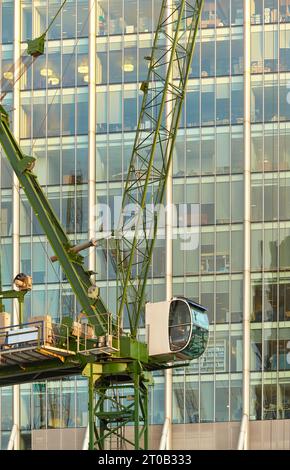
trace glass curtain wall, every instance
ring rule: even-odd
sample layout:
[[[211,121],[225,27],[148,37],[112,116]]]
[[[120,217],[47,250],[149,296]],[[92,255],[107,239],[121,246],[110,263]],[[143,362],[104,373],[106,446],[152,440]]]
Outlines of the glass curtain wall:
[[[174,234],[173,247],[174,293],[191,297],[209,307],[211,326],[210,346],[202,359],[184,370],[178,369],[174,375],[174,423],[239,420],[241,415],[242,326],[243,208],[240,202],[243,198],[243,10],[241,1],[206,1],[189,80],[188,90],[177,139],[173,163],[174,191],[174,203],[186,205],[186,210],[181,212],[182,222]],[[149,54],[152,43],[152,32],[158,18],[161,1],[141,0],[99,0],[97,15],[97,54],[96,101],[97,203],[113,206],[114,198],[121,195],[123,182],[126,178],[142,96],[139,91],[140,83],[148,75],[145,57]],[[156,301],[165,299],[165,241],[157,239],[147,291],[147,299]],[[99,281],[109,305],[115,308],[115,273],[108,256],[101,250],[97,250]],[[161,424],[164,419],[164,385],[162,375],[157,375],[150,402],[151,422]],[[198,205],[200,231],[197,243],[187,249],[184,243],[187,231],[197,223],[191,215],[191,205]]]
[[[174,185],[174,204],[185,203],[187,208],[173,243],[174,293],[194,298],[208,307],[211,324],[210,344],[205,356],[185,370],[178,369],[174,374],[174,423],[180,423],[240,420],[241,412],[243,245],[243,155],[243,10],[241,0],[206,0],[189,81],[188,91],[176,144],[173,167]],[[38,58],[21,78],[21,145],[24,151],[37,157],[36,173],[50,201],[60,218],[65,229],[76,243],[87,238],[88,222],[88,92],[88,28],[89,0],[69,0],[49,31],[44,56]],[[113,209],[114,197],[120,197],[128,169],[141,100],[140,84],[147,74],[146,56],[150,53],[155,28],[160,11],[161,0],[97,0],[96,5],[96,188],[97,204],[107,203]],[[26,297],[26,318],[45,311],[58,321],[63,315],[78,311],[75,299],[60,269],[49,262],[51,250],[25,196],[21,194],[20,228],[21,242],[21,270],[33,275],[34,291]],[[31,429],[86,426],[86,380],[71,379],[62,381],[21,386],[22,447],[31,447]],[[26,47],[26,39],[42,34],[60,6],[60,1],[22,0],[21,5],[22,52]],[[11,260],[11,171],[1,158],[1,227],[3,256]],[[157,239],[147,291],[147,299],[156,301],[165,299],[165,241]],[[97,249],[98,282],[103,297],[110,309],[115,309],[115,273],[108,254]],[[13,60],[13,28],[5,17],[10,18],[14,2],[2,1],[2,17],[1,74],[8,72]],[[163,376],[157,375],[150,399],[151,423],[163,423]],[[190,212],[191,204],[198,204],[200,231],[197,244],[188,250],[183,249],[187,229],[196,224]],[[4,283],[9,285],[11,274],[5,269]],[[10,396],[8,390],[0,396]]]
[[[34,155],[37,159],[35,171],[64,228],[74,243],[87,239],[88,221],[88,73],[88,40],[89,4],[87,0],[68,1],[48,32],[44,55],[38,58],[22,75],[20,83],[20,145],[25,153]],[[63,315],[74,315],[79,310],[69,285],[59,267],[50,262],[51,250],[25,196],[21,190],[20,229],[20,253],[21,271],[32,275],[34,287],[32,292],[26,296],[25,320],[42,312],[51,315],[54,321],[59,321]],[[87,399],[83,397],[86,390],[86,380],[70,378],[66,380],[21,386],[21,448],[31,448],[31,429],[87,426]],[[21,53],[27,49],[27,40],[41,35],[47,28],[60,6],[60,1],[25,0],[21,2]],[[11,282],[12,250],[11,241],[12,225],[11,186],[11,169],[1,157],[1,240],[4,269],[4,285],[8,286]],[[12,83],[11,68],[13,61],[13,12],[14,2],[2,1],[1,6],[2,35],[1,48],[1,79]],[[12,405],[10,389],[1,389],[1,448],[7,448],[7,439],[12,413],[8,411]],[[5,98],[11,110],[12,99],[8,92]],[[6,306],[8,312],[12,307]]]
[[[87,194],[88,166],[88,31],[89,14],[88,2],[84,0],[68,1],[57,17],[48,33],[44,55],[38,58],[21,78],[21,146],[26,153],[34,155],[37,159],[36,172],[49,200],[59,217],[64,228],[74,242],[86,239],[88,214],[88,198]],[[38,311],[46,311],[56,320],[60,320],[62,315],[77,312],[74,297],[58,266],[49,262],[51,250],[25,196],[21,196],[20,226],[21,244],[21,262],[22,270],[30,271],[33,277],[34,290],[26,300],[26,315],[29,316]],[[22,1],[21,6],[22,48],[25,52],[27,39],[38,35],[47,28],[60,6],[59,1]]]
[[[174,371],[174,423],[187,423],[240,420],[242,405],[243,206],[243,2],[239,0],[206,0],[175,150],[173,169],[175,203],[197,204],[199,208],[199,242],[186,251],[182,237],[193,224],[191,214],[186,211],[173,243],[174,293],[190,297],[208,306],[211,325],[210,344],[204,356],[188,368]],[[290,305],[288,197],[290,155],[289,90],[290,7],[288,0],[253,0],[251,16],[252,47],[251,51],[252,191],[252,280],[251,419],[273,419],[287,416],[290,400],[288,361]],[[23,76],[21,82],[21,144],[24,151],[37,157],[36,171],[49,199],[74,242],[87,239],[88,221],[88,29],[89,0],[69,0],[49,32],[45,52]],[[145,57],[149,54],[162,0],[98,0],[96,18],[96,190],[97,204],[107,203],[113,209],[114,198],[121,196],[130,158],[141,100],[139,87],[147,72]],[[21,199],[21,269],[34,275],[34,290],[26,300],[26,316],[45,311],[58,321],[65,314],[78,311],[74,297],[59,268],[47,261],[51,251],[23,193]],[[26,447],[30,446],[29,435],[31,429],[45,427],[84,426],[87,418],[82,399],[86,386],[85,380],[75,379],[38,386],[30,385],[21,387],[23,440]],[[22,51],[27,39],[39,35],[46,28],[59,6],[59,1],[24,0],[21,5]],[[1,247],[6,266],[12,265],[11,171],[1,157]],[[147,300],[165,300],[165,241],[157,239],[147,291]],[[13,25],[11,21],[14,2],[2,1],[1,6],[2,35],[0,73],[7,78],[13,59]],[[108,307],[115,310],[115,273],[107,252],[97,249],[98,282]],[[150,399],[151,422],[163,423],[163,376],[157,375]],[[1,400],[11,401],[9,389],[1,390]],[[12,274],[5,268],[4,285],[10,285]],[[12,110],[12,93],[6,95],[6,106]],[[3,436],[9,424],[0,424]]]
[[[2,285],[3,289],[7,289],[11,288],[12,276],[12,173],[0,148],[0,266],[2,274]],[[14,2],[9,0],[0,1],[0,95],[5,91],[6,95],[3,100],[3,104],[9,113],[9,117],[11,122],[13,121],[13,90],[11,86],[11,80],[13,76],[11,69],[13,61]],[[12,427],[12,387],[0,388],[0,449],[7,448],[8,442]],[[6,311],[12,312],[12,302],[6,301],[4,305]]]
[[[193,249],[183,249],[184,243],[174,239],[173,252],[174,294],[191,297],[208,307],[211,326],[209,345],[204,355],[183,371],[175,370],[173,381],[173,411],[175,423],[202,423],[240,420],[242,411],[242,355],[243,241],[243,77],[243,1],[205,1],[200,32],[194,58],[184,114],[176,145],[173,174],[174,180],[174,203],[200,204],[199,241]]]
[[[252,174],[252,276],[251,349],[251,419],[256,420],[279,419],[288,418],[290,405],[289,394],[290,372],[290,356],[289,299],[290,267],[288,250],[289,236],[289,219],[288,196],[290,159],[288,142],[289,136],[290,105],[289,94],[290,65],[289,61],[290,5],[287,0],[256,0],[252,2],[251,23],[252,46],[251,53],[251,68]]]

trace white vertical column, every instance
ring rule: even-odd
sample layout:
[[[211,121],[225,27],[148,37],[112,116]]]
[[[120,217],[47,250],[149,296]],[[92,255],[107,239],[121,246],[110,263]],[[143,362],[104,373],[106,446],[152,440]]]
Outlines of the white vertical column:
[[[166,272],[165,276],[166,288],[166,300],[170,302],[173,292],[173,267],[172,256],[173,246],[172,242],[173,236],[172,224],[173,218],[172,210],[173,196],[172,162],[171,159],[166,188],[166,202],[167,206],[166,217],[166,228],[165,226],[166,233],[165,237],[166,249]],[[166,442],[166,449],[168,450],[172,449],[172,394],[173,380],[172,369],[165,370],[165,419],[168,419],[169,424]],[[167,120],[167,128],[171,128],[171,114],[172,104],[171,100],[168,100],[166,113],[168,117]],[[173,0],[168,0],[168,4],[167,8],[166,17],[170,17],[173,7]],[[171,23],[169,22],[167,29],[167,33],[169,37],[172,37],[173,32]],[[169,40],[167,40],[167,47],[170,48],[171,44]]]
[[[249,445],[249,437],[250,391],[250,321],[251,299],[251,119],[251,52],[250,48],[251,42],[251,2],[244,0],[244,266],[243,309],[243,416],[245,437],[244,440],[244,450],[247,450]]]
[[[95,217],[96,195],[96,6],[97,0],[89,0],[89,82],[88,89],[89,111],[88,136],[88,219],[89,223],[88,230],[89,239],[94,238],[95,236]],[[96,271],[96,263],[95,250],[91,249],[89,255],[89,270]]]
[[[12,191],[13,209],[13,232],[12,236],[13,250],[13,279],[20,271],[20,200],[19,191],[20,187],[18,179],[14,173],[13,175],[13,187]],[[20,35],[21,27],[21,4],[20,0],[15,0],[14,3],[14,64],[18,63],[21,53],[21,39]],[[14,450],[19,450],[20,446],[20,386],[16,384],[13,388],[13,423],[16,427],[16,433],[14,443]],[[16,141],[20,141],[20,80],[14,84],[13,109],[13,131]],[[19,308],[18,301],[14,299],[13,306],[13,324],[17,324],[20,320],[19,315]],[[17,75],[17,69],[15,66],[14,74]]]

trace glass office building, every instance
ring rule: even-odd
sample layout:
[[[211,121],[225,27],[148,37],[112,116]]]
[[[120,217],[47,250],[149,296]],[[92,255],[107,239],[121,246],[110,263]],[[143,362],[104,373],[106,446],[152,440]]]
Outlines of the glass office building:
[[[197,43],[173,161],[173,203],[199,204],[200,230],[198,247],[184,252],[180,236],[173,240],[173,293],[190,297],[208,307],[211,326],[209,347],[203,357],[186,368],[174,370],[172,393],[172,427],[190,424],[189,435],[195,424],[234,423],[239,427],[243,412],[243,363],[245,305],[249,304],[250,324],[250,345],[249,415],[251,421],[285,420],[290,417],[290,224],[290,96],[290,0],[205,0]],[[94,233],[94,203],[113,206],[114,198],[121,195],[130,159],[141,101],[140,84],[147,76],[147,63],[143,57],[150,55],[154,30],[160,12],[161,0],[69,0],[49,30],[44,56],[38,57],[13,88],[13,66],[26,48],[26,40],[40,35],[47,27],[61,4],[58,0],[1,0],[0,4],[1,34],[0,72],[2,83],[8,90],[3,103],[9,111],[15,135],[24,151],[37,157],[36,174],[65,229],[76,243],[86,239]],[[34,286],[26,301],[26,316],[50,313],[55,321],[78,310],[74,297],[58,265],[48,262],[52,252],[24,194],[13,179],[10,167],[2,156],[0,185],[2,274],[4,287],[9,288],[14,274],[22,271],[32,275]],[[85,378],[73,378],[20,386],[20,413],[21,447],[34,448],[33,433],[38,430],[78,428],[87,426],[87,387]],[[94,255],[86,253],[86,260],[95,266],[102,295],[110,310],[115,311],[115,273],[107,252],[98,248]],[[147,293],[147,300],[165,300],[165,240],[157,239]],[[8,387],[0,391],[0,422],[1,448],[6,448],[13,423],[13,389]],[[150,397],[150,420],[152,425],[164,423],[164,376],[157,373]],[[251,50],[245,51],[245,35],[251,38]],[[6,310],[11,312],[12,306],[6,303]],[[247,18],[244,11],[250,8]]]

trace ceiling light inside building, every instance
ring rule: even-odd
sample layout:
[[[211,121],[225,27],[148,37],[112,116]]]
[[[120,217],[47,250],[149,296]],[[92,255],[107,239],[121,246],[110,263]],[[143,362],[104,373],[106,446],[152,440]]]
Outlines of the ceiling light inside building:
[[[48,78],[48,82],[50,85],[54,85],[54,86],[59,84],[59,79],[56,77],[50,77]]]
[[[88,83],[89,81],[89,76],[87,73],[86,76],[85,74],[83,78],[84,82]]]
[[[50,77],[54,74],[53,73],[52,69],[46,68],[42,68],[40,71],[40,75],[44,77]]]
[[[88,74],[88,65],[82,64],[84,65],[79,65],[78,68],[78,72],[82,74]]]
[[[133,72],[134,70],[134,65],[131,63],[126,63],[128,64],[124,64],[123,70],[125,71],[123,72]]]
[[[3,73],[3,77],[8,80],[12,80],[13,78],[13,72],[9,71],[7,71]]]

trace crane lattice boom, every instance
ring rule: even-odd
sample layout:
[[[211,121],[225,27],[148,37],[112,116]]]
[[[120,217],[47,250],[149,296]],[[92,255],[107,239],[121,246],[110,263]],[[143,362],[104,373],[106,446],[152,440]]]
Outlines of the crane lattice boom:
[[[140,325],[140,316],[144,306],[144,295],[156,236],[158,215],[155,211],[163,201],[167,178],[172,158],[193,55],[200,17],[204,0],[186,0],[178,1],[164,0],[156,32],[151,56],[146,58],[149,62],[148,79],[141,84],[144,95],[134,145],[124,192],[120,222],[111,245],[111,252],[115,259],[119,291],[118,302],[118,316],[122,320],[124,307],[126,307],[132,336],[136,338],[137,330]],[[137,209],[132,219],[132,205]],[[148,201],[152,207],[148,211]],[[146,204],[146,217],[143,216]],[[132,237],[132,220],[134,231]]]

